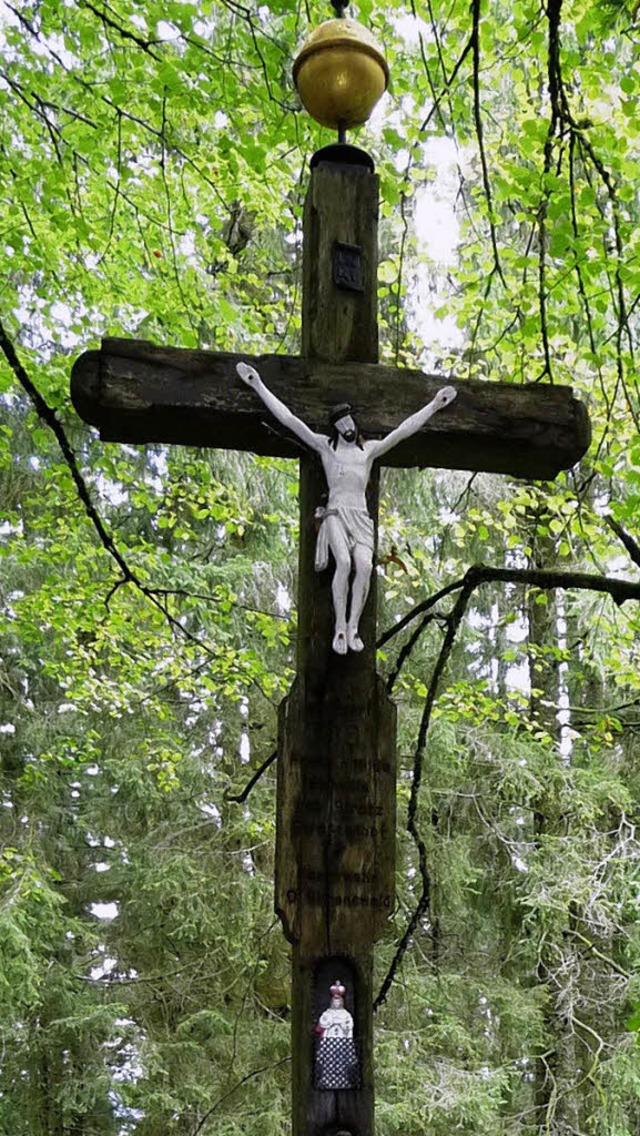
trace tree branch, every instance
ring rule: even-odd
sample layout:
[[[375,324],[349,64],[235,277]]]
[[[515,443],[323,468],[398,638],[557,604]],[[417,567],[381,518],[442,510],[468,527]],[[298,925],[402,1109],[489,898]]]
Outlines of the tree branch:
[[[133,583],[143,591],[144,587],[129,567],[93,504],[86,484],[78,466],[76,458],[63,427],[54,411],[48,404],[32,382],[18,357],[13,344],[0,319],[0,348],[16,378],[31,400],[39,416],[54,433],[70,472],[82,504],[104,547],[117,563],[125,580]]]
[[[594,591],[610,595],[616,604],[620,605],[630,600],[640,600],[640,583],[587,573],[556,570],[534,569],[498,568],[477,565],[470,567],[463,578],[450,584],[417,605],[392,627],[386,630],[378,639],[377,646],[381,647],[420,615],[431,608],[443,598],[454,591],[464,588],[467,582],[471,582],[474,589],[484,583],[511,583],[535,586],[542,590],[581,590]]]
[[[64,429],[55,412],[48,404],[32,382],[18,357],[12,342],[0,319],[0,348],[16,378],[31,400],[38,415],[53,432],[69,469],[79,497],[103,547],[117,564],[122,576],[107,595],[109,601],[119,586],[129,582],[158,609],[171,627],[201,649],[211,658],[217,658],[216,651],[171,615],[158,597],[162,593],[143,583],[137,575],[129,566],[95,507]]]
[[[394,625],[385,631],[379,638],[376,645],[379,648],[401,631],[420,614],[429,610],[433,607],[442,599],[453,592],[460,589],[463,585],[463,581],[456,581],[442,589],[417,605]]]
[[[402,648],[399,653],[394,668],[387,681],[387,693],[391,694],[402,668],[427,625],[436,620],[446,620],[446,617],[434,612],[430,612],[425,615]]]
[[[417,826],[419,797],[428,730],[441,679],[450,657],[459,628],[473,593],[480,585],[491,582],[518,583],[536,587],[542,590],[566,589],[589,590],[609,594],[619,605],[631,599],[640,601],[640,583],[587,574],[538,569],[506,569],[472,566],[461,580],[449,585],[416,607],[397,625],[381,637],[378,645],[386,641],[414,618],[428,610],[446,595],[458,589],[460,593],[452,610],[446,618],[447,628],[433,672],[425,700],[414,756],[412,787],[407,815],[407,830],[417,848],[422,889],[416,906],[402,936],[374,1003],[374,1011],[384,1002],[420,919],[430,906],[430,879],[428,870],[426,846]],[[424,618],[406,646],[411,649],[430,619]]]
[[[405,929],[374,1004],[374,1011],[383,1003],[394,980],[396,973],[420,919],[430,906],[430,878],[428,870],[426,846],[417,826],[419,795],[421,785],[427,734],[441,678],[447,665],[459,628],[475,586],[472,579],[465,578],[461,592],[447,620],[447,628],[433,672],[426,697],[414,756],[413,777],[407,816],[407,830],[417,848],[422,889],[416,908]]]
[[[157,62],[161,61],[160,56],[152,50],[154,44],[162,41],[157,41],[145,40],[123,26],[118,22],[107,14],[107,5],[105,4],[102,11],[97,8],[87,0],[82,0],[81,7],[87,9],[101,21],[103,25],[115,31],[126,41],[130,41],[147,53]]]
[[[634,538],[611,516],[605,516],[605,522],[612,531],[617,535],[634,563],[640,568],[640,546]]]
[[[479,31],[481,15],[481,0],[472,0],[472,31],[470,39],[470,44],[473,55],[473,87],[474,101],[473,106],[475,127],[481,162],[483,186],[487,205],[487,209],[494,263],[494,268],[506,288],[506,284],[499,257],[492,195],[486,153],[484,143],[484,131],[481,114],[479,73],[480,69],[480,44]]]
[[[246,799],[253,788],[265,772],[278,757],[277,749],[266,759],[256,771],[240,794],[237,795],[225,794],[225,799],[230,802],[239,803],[243,803]]]
[[[220,1105],[240,1088],[249,1081],[266,1072],[274,1070],[292,1059],[288,1056],[272,1064],[264,1066],[247,1074],[243,1077],[230,1089],[221,1095],[205,1113],[191,1133],[191,1136],[197,1136],[201,1132],[209,1118]]]

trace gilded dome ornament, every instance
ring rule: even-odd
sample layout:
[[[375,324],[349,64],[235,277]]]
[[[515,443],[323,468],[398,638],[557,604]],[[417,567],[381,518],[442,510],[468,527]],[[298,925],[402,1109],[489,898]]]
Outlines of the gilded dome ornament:
[[[344,141],[344,131],[365,122],[387,87],[389,71],[386,61],[372,33],[360,24],[343,16],[346,5],[332,2],[339,18],[326,21],[311,32],[294,62],[293,71],[294,82],[306,111],[321,125],[338,131],[340,141]]]

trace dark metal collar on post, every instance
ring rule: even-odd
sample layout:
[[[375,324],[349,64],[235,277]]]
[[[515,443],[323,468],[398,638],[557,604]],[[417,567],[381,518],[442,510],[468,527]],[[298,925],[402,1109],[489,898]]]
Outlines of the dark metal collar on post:
[[[322,163],[346,166],[359,166],[371,173],[375,173],[375,167],[373,159],[366,151],[347,143],[333,143],[322,148],[314,153],[310,161],[310,169],[315,169]]]

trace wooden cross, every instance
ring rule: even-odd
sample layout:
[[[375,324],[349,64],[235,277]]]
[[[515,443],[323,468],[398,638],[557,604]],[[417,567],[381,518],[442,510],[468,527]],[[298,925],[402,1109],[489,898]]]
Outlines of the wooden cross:
[[[329,572],[314,572],[314,512],[326,488],[317,458],[305,455],[300,462],[300,544],[296,681],[279,714],[275,906],[293,950],[292,1019],[293,1136],[374,1136],[372,946],[387,928],[395,893],[395,712],[375,671],[375,576],[361,625],[365,648],[361,654],[336,655],[331,649],[333,625]],[[235,363],[248,357],[277,396],[315,431],[326,431],[327,412],[333,404],[349,400],[367,437],[383,436],[431,398],[442,384],[441,378],[378,364],[376,306],[378,188],[372,162],[351,147],[329,147],[314,158],[304,220],[302,355],[253,357],[160,347],[137,341],[104,340],[100,350],[85,353],[73,367],[71,390],[75,408],[108,441],[177,443],[248,450],[264,455],[299,456],[300,445],[284,435],[256,398],[236,377]],[[449,409],[385,457],[386,464],[491,471],[547,480],[579,460],[589,445],[589,418],[569,388],[454,380],[459,395]],[[329,1041],[314,1031],[337,979],[345,987],[344,1004],[353,1021],[353,1038],[331,1072]],[[369,514],[377,521],[377,479],[374,473],[368,491]]]

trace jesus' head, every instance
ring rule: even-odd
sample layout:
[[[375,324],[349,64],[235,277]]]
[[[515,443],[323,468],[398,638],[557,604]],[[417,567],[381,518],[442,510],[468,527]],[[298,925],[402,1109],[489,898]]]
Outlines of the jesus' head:
[[[349,445],[357,444],[362,449],[362,439],[357,421],[353,414],[351,404],[347,403],[341,403],[334,407],[329,418],[331,430],[330,443],[335,451],[337,447],[339,438]]]

